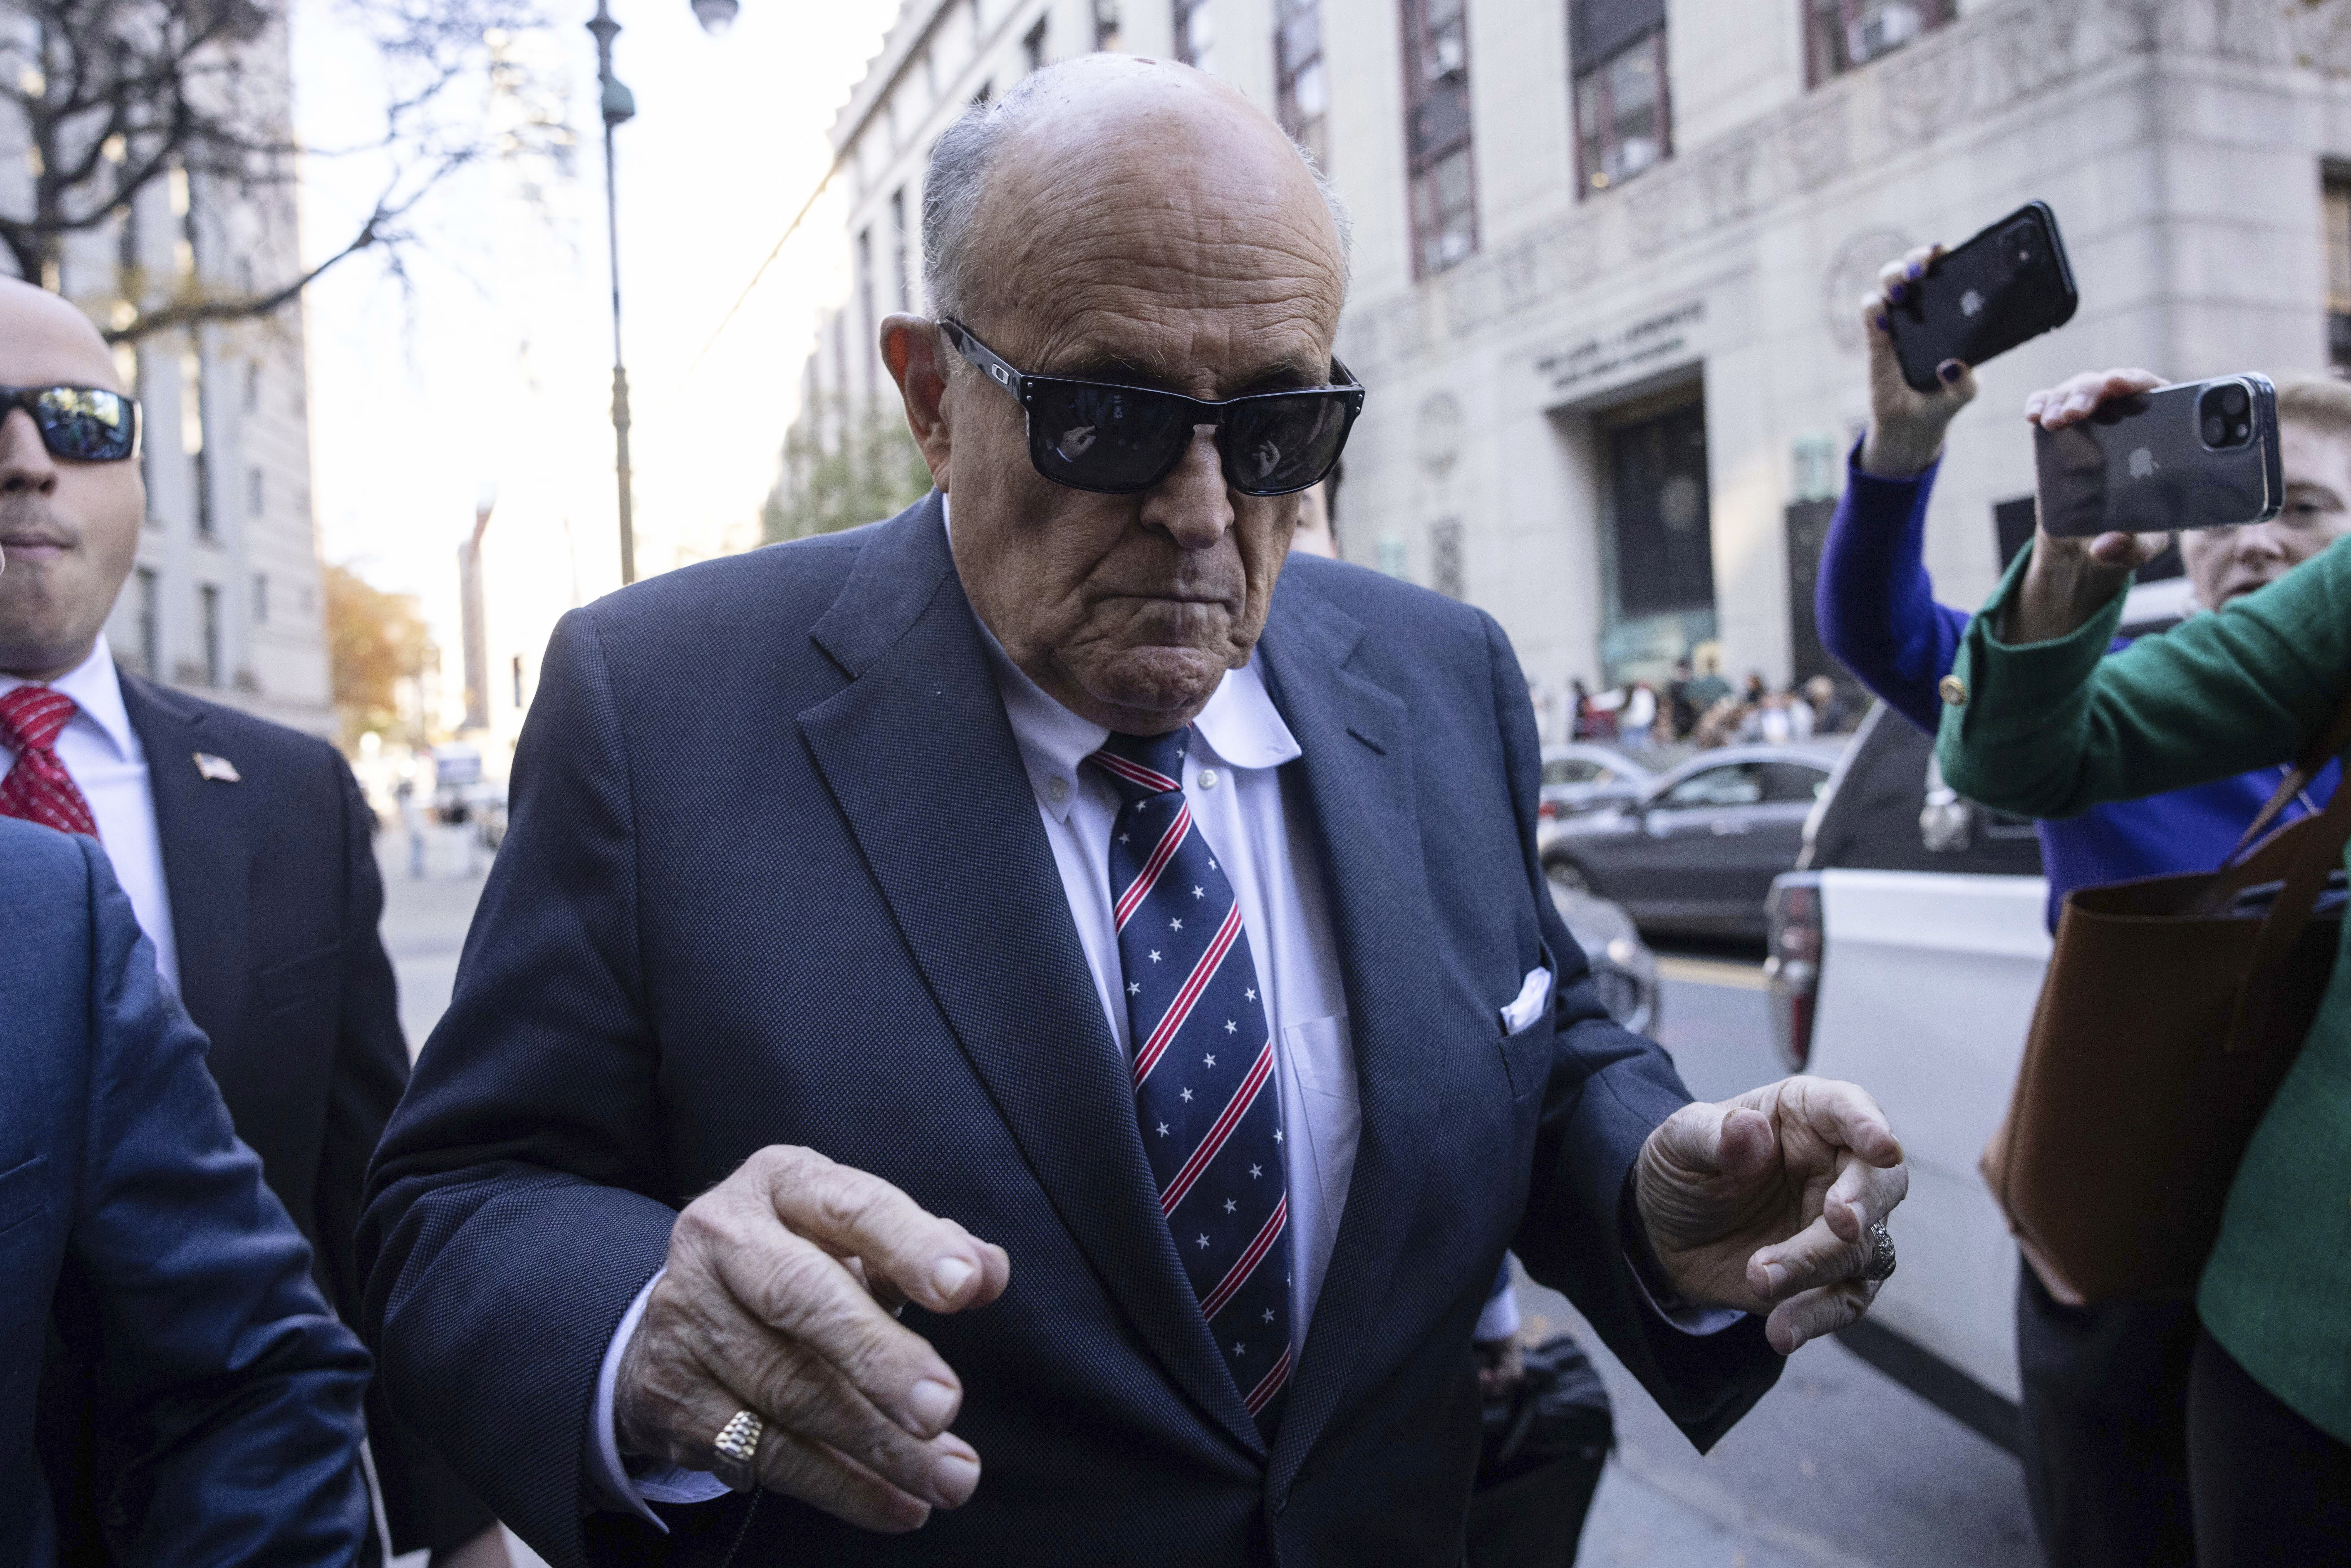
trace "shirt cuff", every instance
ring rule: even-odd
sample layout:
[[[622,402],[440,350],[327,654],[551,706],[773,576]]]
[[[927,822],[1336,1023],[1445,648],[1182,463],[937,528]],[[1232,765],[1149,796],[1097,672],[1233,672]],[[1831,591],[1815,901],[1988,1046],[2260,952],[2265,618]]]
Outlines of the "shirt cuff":
[[[712,1474],[666,1466],[632,1478],[619,1454],[614,1411],[614,1396],[622,1358],[644,1312],[653,1290],[665,1275],[665,1268],[655,1272],[636,1295],[617,1327],[601,1364],[594,1397],[588,1470],[601,1496],[615,1509],[632,1513],[667,1534],[667,1525],[646,1506],[651,1500],[679,1505],[707,1502],[727,1495],[729,1490]]]
[[[1518,1334],[1521,1322],[1514,1286],[1507,1285],[1488,1299],[1473,1330],[1472,1340],[1477,1343],[1487,1343],[1509,1340]]]

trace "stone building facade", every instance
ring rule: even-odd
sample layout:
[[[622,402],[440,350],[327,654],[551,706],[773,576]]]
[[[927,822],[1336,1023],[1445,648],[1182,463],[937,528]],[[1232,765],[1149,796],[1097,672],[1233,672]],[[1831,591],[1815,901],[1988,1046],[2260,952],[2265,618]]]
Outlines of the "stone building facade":
[[[321,582],[311,504],[306,355],[298,303],[267,319],[162,332],[116,350],[122,379],[142,403],[142,467],[150,505],[134,570],[106,627],[110,643],[122,666],[296,727],[325,736],[334,727]],[[49,283],[106,328],[127,315],[127,292],[161,301],[193,290],[241,297],[292,276],[299,256],[293,183],[235,189],[177,172],[148,185],[121,216],[66,244]],[[246,47],[243,90],[272,94],[290,117],[289,58],[284,28],[272,26]],[[0,119],[0,169],[24,169],[25,151],[5,145],[20,130]]]
[[[1336,504],[1344,554],[1479,604],[1501,620],[1542,696],[1570,681],[1658,676],[1676,656],[1718,649],[1728,673],[1784,681],[1822,668],[1808,609],[1812,558],[1866,406],[1856,300],[1881,264],[1915,242],[1956,242],[2033,198],[2057,212],[2082,298],[2073,323],[1984,367],[1981,397],[1954,427],[1931,518],[1927,558],[1945,600],[1966,605],[1988,591],[2029,507],[2032,450],[2018,416],[2025,392],[2081,368],[2144,363],[2169,376],[2324,369],[2351,312],[2351,198],[2335,160],[2351,161],[2351,4],[2270,0],[910,0],[834,131],[854,192],[848,234],[854,287],[809,364],[808,386],[862,395],[881,383],[872,323],[919,296],[912,229],[928,142],[962,105],[1040,61],[1097,47],[1193,57],[1279,116],[1320,153],[1355,218],[1353,281],[1338,350],[1370,392]]]

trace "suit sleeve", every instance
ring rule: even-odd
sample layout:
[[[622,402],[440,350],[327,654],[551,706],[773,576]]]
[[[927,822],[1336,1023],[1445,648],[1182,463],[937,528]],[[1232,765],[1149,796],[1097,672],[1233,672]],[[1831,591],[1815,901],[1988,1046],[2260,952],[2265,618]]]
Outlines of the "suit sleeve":
[[[589,1562],[590,1534],[622,1552],[659,1540],[650,1526],[608,1514],[582,1528],[594,1504],[581,1465],[597,1376],[608,1343],[635,1294],[664,1263],[675,1211],[649,1194],[665,1189],[658,1142],[660,1046],[649,1025],[637,936],[631,764],[590,612],[572,612],[552,637],[513,769],[511,821],[468,936],[451,1006],[426,1045],[378,1153],[360,1234],[365,1323],[392,1405],[504,1521],[559,1568]]]
[[[350,1324],[360,1322],[361,1294],[355,1244],[369,1164],[409,1077],[409,1056],[399,1019],[396,979],[379,932],[384,896],[373,850],[374,816],[349,768],[337,758],[330,765],[345,831],[343,977],[310,1233],[319,1239],[321,1268],[339,1315]],[[390,1407],[379,1385],[371,1384],[365,1406],[372,1455],[394,1552],[457,1547],[495,1524],[494,1516]]]
[[[1553,1010],[1558,1043],[1540,1118],[1529,1202],[1512,1246],[1532,1278],[1566,1294],[1622,1362],[1703,1452],[1774,1385],[1783,1363],[1764,1339],[1761,1320],[1750,1317],[1719,1333],[1693,1334],[1672,1323],[1649,1301],[1623,1245],[1623,1199],[1635,1159],[1651,1131],[1691,1099],[1663,1048],[1616,1025],[1598,996],[1582,947],[1561,921],[1541,867],[1534,831],[1541,751],[1523,674],[1500,628],[1486,621],[1497,711],[1528,883],[1544,940],[1558,967]]]
[[[374,1526],[359,1457],[360,1400],[370,1364],[358,1341],[330,1315],[311,1281],[309,1249],[262,1178],[259,1159],[237,1139],[205,1063],[206,1041],[160,984],[152,950],[94,843],[84,846],[89,872],[93,1040],[87,1153],[71,1244],[72,1268],[91,1285],[104,1352],[95,1385],[113,1546],[118,1560],[167,1567],[225,1562],[344,1566],[353,1561]]]
[[[1936,602],[1923,559],[1925,519],[1937,470],[1934,466],[1911,480],[1889,479],[1868,474],[1858,465],[1858,443],[1848,463],[1847,486],[1836,507],[1823,546],[1815,591],[1816,622],[1824,649],[1854,673],[1865,686],[1916,726],[1932,734],[1940,721],[1938,682],[1950,671],[1968,617],[1963,612]]]

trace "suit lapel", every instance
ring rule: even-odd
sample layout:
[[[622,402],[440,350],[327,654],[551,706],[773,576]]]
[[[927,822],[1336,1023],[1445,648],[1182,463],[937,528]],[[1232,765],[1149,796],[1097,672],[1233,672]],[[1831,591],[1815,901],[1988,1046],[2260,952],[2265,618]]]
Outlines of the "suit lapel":
[[[1425,969],[1433,910],[1413,829],[1417,820],[1406,709],[1401,699],[1364,676],[1351,662],[1364,628],[1301,586],[1284,579],[1260,649],[1270,694],[1302,749],[1300,767],[1327,879],[1329,915],[1348,1002],[1361,1111],[1360,1141],[1333,1253],[1317,1299],[1299,1371],[1271,1460],[1272,1494],[1278,1503],[1335,1411],[1357,1388],[1355,1347],[1374,1342],[1431,1145],[1425,1105],[1415,1091],[1414,1056],[1440,1036],[1437,1021],[1415,1011],[1416,988],[1395,985],[1395,978]]]
[[[197,770],[193,754],[202,751],[236,759],[227,740],[208,723],[202,707],[145,680],[125,674],[119,676],[127,714],[144,751],[176,946],[183,998],[193,1019],[216,1042],[235,1020],[245,998],[250,860],[238,789],[207,780]]]
[[[1247,1449],[1262,1454],[1262,1442],[1198,1312],[1158,1205],[1136,1122],[1131,1076],[1106,1022],[970,606],[954,572],[936,497],[874,531],[842,592],[811,634],[852,680],[837,696],[798,716],[801,729],[931,991],[1061,1218],[1147,1343],[1181,1386]],[[932,856],[921,847],[938,842],[938,801],[957,802],[954,853]]]

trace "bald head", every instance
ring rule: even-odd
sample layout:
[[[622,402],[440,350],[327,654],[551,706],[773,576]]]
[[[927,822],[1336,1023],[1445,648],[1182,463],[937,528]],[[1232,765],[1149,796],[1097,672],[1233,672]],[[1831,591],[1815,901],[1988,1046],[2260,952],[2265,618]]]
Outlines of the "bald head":
[[[120,392],[113,358],[100,333],[79,309],[59,296],[16,278],[0,278],[0,385],[77,384],[99,386]]]
[[[925,177],[922,220],[925,291],[935,314],[959,318],[979,314],[1011,287],[998,246],[1008,236],[1032,255],[1042,248],[1040,194],[1082,225],[1154,209],[1165,215],[1214,206],[1225,222],[1238,227],[1261,217],[1294,229],[1293,241],[1318,248],[1335,293],[1343,297],[1352,236],[1347,213],[1307,153],[1242,95],[1209,76],[1179,64],[1116,54],[1090,54],[1042,68],[1023,78],[1001,99],[969,109],[940,136]]]
[[[0,672],[41,680],[64,674],[88,656],[133,562],[146,497],[135,461],[83,462],[51,455],[31,414],[12,406],[0,414]],[[25,387],[72,386],[122,392],[111,353],[97,330],[75,306],[53,294],[16,279],[0,279],[0,385]]]

